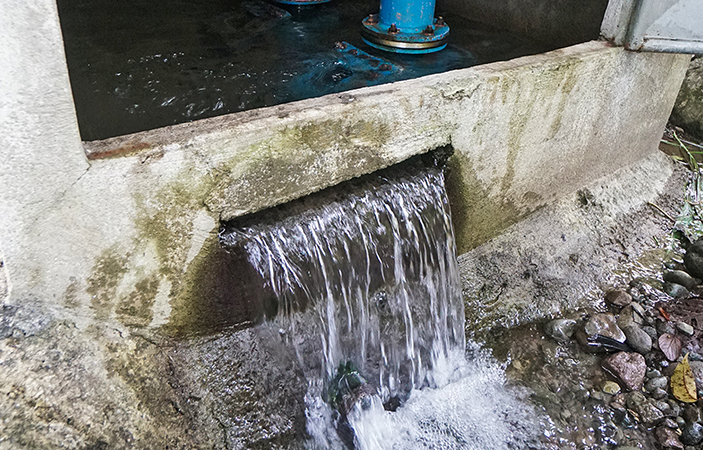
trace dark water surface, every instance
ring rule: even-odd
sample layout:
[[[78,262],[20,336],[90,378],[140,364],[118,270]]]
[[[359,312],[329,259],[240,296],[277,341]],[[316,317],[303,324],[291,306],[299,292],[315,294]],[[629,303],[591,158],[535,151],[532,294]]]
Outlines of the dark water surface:
[[[279,104],[367,86],[380,84],[547,51],[547,46],[490,29],[469,20],[438,10],[451,26],[450,45],[439,53],[419,56],[391,54],[371,48],[362,42],[359,31],[361,18],[378,10],[378,0],[335,1],[313,7],[277,6],[258,0],[203,0],[196,2],[177,0],[121,0],[59,0],[58,4],[72,86],[82,139],[95,140],[235,112]],[[349,45],[343,50],[337,42],[344,42]]]

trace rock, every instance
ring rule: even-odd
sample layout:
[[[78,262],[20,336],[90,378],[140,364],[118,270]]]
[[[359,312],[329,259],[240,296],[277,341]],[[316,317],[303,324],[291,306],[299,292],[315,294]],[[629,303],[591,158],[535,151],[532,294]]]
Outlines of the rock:
[[[646,314],[646,312],[644,308],[638,303],[633,301],[629,306],[637,313],[640,317],[645,318]]]
[[[690,325],[682,321],[678,321],[676,325],[677,329],[681,331],[684,334],[688,336],[692,336],[694,333],[694,328]]]
[[[677,433],[673,429],[663,426],[659,426],[655,431],[655,435],[659,443],[662,448],[667,450],[674,449],[682,449],[684,448],[683,444],[679,441]]]
[[[622,329],[629,326],[635,325],[639,325],[643,324],[643,316],[636,312],[631,304],[626,306],[621,310],[616,322],[618,326]]]
[[[643,326],[642,329],[644,331],[649,335],[653,342],[657,340],[658,336],[657,332],[655,328],[651,326]]]
[[[668,379],[665,377],[657,377],[655,378],[649,379],[645,385],[645,390],[650,393],[657,389],[665,389],[668,385]]]
[[[663,286],[663,291],[669,295],[674,298],[682,298],[687,297],[691,293],[683,286],[675,283],[665,282]]]
[[[703,361],[689,361],[689,364],[692,370],[693,375],[695,379],[697,388],[699,389],[703,388]]]
[[[650,336],[637,325],[631,325],[623,329],[626,336],[626,342],[632,349],[641,354],[648,354],[652,349],[652,340]]]
[[[650,369],[648,368],[646,372],[646,378],[650,379],[655,378],[663,376],[662,375],[660,371],[656,369]]]
[[[699,279],[703,278],[703,239],[699,239],[689,246],[685,255],[684,256],[684,263],[689,274]]]
[[[672,429],[676,429],[680,427],[679,426],[676,421],[670,418],[665,418],[661,421],[660,426],[665,426]]]
[[[675,335],[676,331],[675,326],[674,324],[668,321],[663,321],[659,320],[661,321],[657,321],[657,326],[656,328],[659,335],[666,334],[668,334]]]
[[[646,369],[645,361],[643,356],[637,353],[620,352],[604,359],[602,366],[604,370],[612,375],[617,379],[622,382],[626,389],[632,391],[637,391],[641,390],[644,380]]]
[[[576,328],[577,322],[570,319],[556,319],[546,323],[544,330],[547,335],[556,340],[562,342],[568,342],[573,335]]]
[[[639,415],[642,422],[650,425],[657,421],[662,419],[664,415],[661,410],[658,409],[648,401],[646,397],[640,392],[630,392],[627,397],[627,407]]]
[[[625,306],[632,302],[632,297],[625,291],[620,289],[610,290],[611,291],[606,292],[605,297],[605,301],[609,304],[621,307]]]
[[[651,392],[651,396],[655,399],[660,400],[662,400],[668,397],[668,394],[666,390],[660,388],[656,388]]]
[[[664,401],[658,400],[654,400],[650,402],[654,407],[660,411],[661,411],[664,416],[673,416],[672,411],[673,413],[672,409],[668,403]]]
[[[622,343],[624,343],[626,339],[624,332],[617,326],[615,318],[612,314],[594,314],[586,323],[584,327],[584,331],[589,339],[598,335],[606,337]]]
[[[703,139],[703,96],[700,94],[703,89],[703,58],[696,58],[691,62],[687,73],[676,100],[671,116],[671,122],[683,128],[688,132],[700,139]]]
[[[695,422],[686,425],[683,429],[680,439],[683,444],[688,445],[697,445],[703,442],[703,426],[699,423]]]
[[[689,423],[701,422],[701,409],[694,405],[686,405],[683,410],[681,416]]]
[[[699,284],[699,280],[694,278],[686,272],[681,270],[674,270],[663,273],[663,277],[664,281],[677,284],[685,287],[686,289],[690,290],[698,284]]]
[[[681,428],[683,428],[686,424],[686,422],[684,418],[680,416],[677,416],[675,420],[676,420],[677,425]]]
[[[613,395],[618,394],[621,390],[621,389],[618,383],[611,381],[606,381],[603,385],[602,387],[602,391],[608,394]]]

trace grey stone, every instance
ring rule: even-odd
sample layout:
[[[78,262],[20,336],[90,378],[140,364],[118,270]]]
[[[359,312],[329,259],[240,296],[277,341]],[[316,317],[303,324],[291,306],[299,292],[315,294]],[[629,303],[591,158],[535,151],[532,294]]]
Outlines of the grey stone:
[[[624,332],[617,326],[615,318],[612,314],[602,313],[600,314],[596,314],[587,321],[584,327],[584,331],[589,338],[599,335],[614,339],[615,340],[624,343],[626,339]]]
[[[666,334],[668,334],[675,335],[676,331],[675,325],[672,323],[668,321],[663,321],[659,320],[661,321],[657,321],[657,325],[656,328],[659,335]]]
[[[687,445],[697,445],[703,442],[703,425],[697,422],[687,424],[682,430],[682,433],[680,437],[681,442]]]
[[[640,317],[645,318],[646,314],[646,312],[644,308],[637,302],[633,301],[629,306],[633,309],[635,313],[637,313]]]
[[[668,418],[664,418],[661,422],[660,425],[665,426],[669,428],[675,429],[679,428],[679,427],[678,423],[674,420],[670,418],[666,417]]]
[[[688,272],[693,276],[700,279],[703,279],[703,240],[700,239],[689,246],[684,257],[684,263]]]
[[[703,139],[703,95],[700,94],[703,90],[703,58],[696,58],[691,62],[687,73],[676,100],[671,116],[671,121],[680,126],[699,139]]]
[[[693,375],[695,379],[697,388],[699,389],[703,388],[703,361],[689,361],[690,366],[692,370]]]
[[[546,334],[557,341],[566,342],[570,340],[576,328],[577,322],[571,319],[556,319],[547,323],[544,329]]]
[[[643,326],[642,329],[644,331],[649,335],[653,342],[657,340],[658,338],[657,330],[654,327],[650,326]]]
[[[686,272],[681,270],[674,270],[663,273],[663,277],[664,281],[677,284],[683,286],[687,289],[690,290],[698,284],[700,281],[694,278]]]
[[[675,283],[665,282],[663,285],[663,291],[669,295],[674,298],[682,298],[686,297],[691,293],[683,286]]]
[[[683,449],[684,447],[682,443],[680,442],[676,431],[667,427],[661,426],[655,429],[655,434],[656,438],[662,448],[667,450],[674,449]]]
[[[694,334],[694,328],[690,325],[682,321],[678,321],[676,325],[677,329],[681,331],[682,333],[686,335],[691,336]]]
[[[664,414],[650,402],[648,400],[641,392],[630,392],[627,396],[627,407],[637,413],[642,421],[647,424],[652,424],[655,422],[664,418]]]
[[[650,352],[652,348],[652,340],[650,336],[637,325],[631,325],[623,329],[626,336],[626,342],[631,348],[641,354],[646,354]]]
[[[604,298],[606,303],[621,307],[625,306],[632,302],[632,297],[625,291],[621,289],[615,289],[613,290],[607,291]]]
[[[656,377],[656,378],[649,379],[645,385],[645,390],[650,393],[657,389],[666,389],[668,385],[668,377]]]
[[[665,415],[663,416],[673,416],[673,411],[668,402],[656,399],[651,401],[651,404],[660,411]]]
[[[681,415],[688,423],[701,422],[701,412],[700,408],[694,405],[686,405],[683,409]]]
[[[634,391],[639,391],[642,387],[644,380],[646,368],[644,357],[637,353],[619,352],[604,359],[602,363],[603,369],[612,375],[621,382],[627,390]]]
[[[667,401],[672,409],[672,414],[676,416],[680,415],[682,410],[681,406],[675,400],[671,399]]]
[[[636,325],[641,325],[643,322],[643,316],[636,312],[634,308],[630,304],[624,307],[620,312],[617,319],[617,324],[623,331],[625,327]]]
[[[657,388],[653,390],[652,389],[651,394],[652,398],[659,400],[662,400],[668,397],[668,394],[666,390],[659,388]]]
[[[646,372],[646,378],[650,379],[660,377],[662,376],[661,371],[654,369],[648,368]]]

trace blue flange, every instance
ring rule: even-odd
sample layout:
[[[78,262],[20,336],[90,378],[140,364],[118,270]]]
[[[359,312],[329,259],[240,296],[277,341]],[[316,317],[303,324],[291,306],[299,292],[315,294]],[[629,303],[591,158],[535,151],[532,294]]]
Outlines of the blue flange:
[[[436,52],[446,47],[449,30],[448,26],[441,17],[434,18],[435,0],[381,0],[379,14],[371,14],[362,21],[362,37],[365,42],[373,47],[392,52],[401,53],[419,54]]]

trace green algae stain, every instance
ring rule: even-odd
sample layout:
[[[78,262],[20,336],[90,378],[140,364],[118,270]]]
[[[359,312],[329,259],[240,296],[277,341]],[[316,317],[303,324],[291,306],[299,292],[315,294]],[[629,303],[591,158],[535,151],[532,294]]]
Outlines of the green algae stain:
[[[456,151],[448,161],[447,188],[456,236],[458,253],[462,254],[498,235],[502,230],[515,223],[521,218],[521,214],[512,203],[492,198],[490,194],[491,186],[486,186],[477,178],[470,160]]]
[[[62,297],[63,306],[69,309],[74,309],[80,306],[80,303],[78,299],[79,287],[79,283],[76,277],[73,276],[69,278],[70,282],[65,291]]]
[[[162,329],[170,335],[181,337],[207,334],[226,328],[238,329],[248,327],[262,321],[264,317],[274,317],[277,312],[277,302],[273,293],[262,290],[263,281],[246,260],[246,255],[224,250],[220,245],[217,234],[213,233],[205,242],[200,252],[190,264],[181,282],[181,289],[171,302],[172,310],[169,322]]]
[[[152,307],[160,284],[160,278],[157,274],[142,279],[136,283],[133,291],[127,296],[121,299],[116,312],[118,320],[126,326],[139,327],[144,327],[150,324],[153,317]]]
[[[128,255],[120,254],[115,249],[111,248],[104,251],[93,267],[91,276],[87,280],[88,285],[85,291],[91,295],[91,306],[94,310],[96,319],[103,320],[108,318],[113,309],[116,296],[117,286],[128,269]]]

